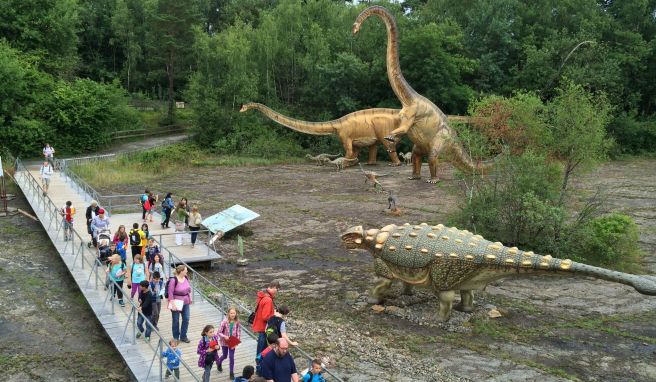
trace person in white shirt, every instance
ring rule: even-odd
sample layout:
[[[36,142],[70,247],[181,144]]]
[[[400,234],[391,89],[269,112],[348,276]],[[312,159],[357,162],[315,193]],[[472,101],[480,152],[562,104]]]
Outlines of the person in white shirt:
[[[54,157],[55,149],[48,144],[50,143],[46,143],[46,145],[43,149],[43,154],[45,158],[45,160],[49,162],[54,169]]]
[[[53,172],[53,168],[48,161],[45,161],[41,167],[40,170],[40,174],[42,179],[43,195],[44,196],[47,194],[50,182],[50,177],[52,176]]]

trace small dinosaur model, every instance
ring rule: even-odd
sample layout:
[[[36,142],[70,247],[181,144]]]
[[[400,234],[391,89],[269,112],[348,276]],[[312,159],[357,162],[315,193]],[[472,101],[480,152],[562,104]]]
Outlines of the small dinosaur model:
[[[393,280],[400,280],[407,285],[427,286],[439,297],[439,319],[445,321],[449,319],[456,291],[460,291],[461,301],[453,308],[465,312],[473,312],[473,290],[482,290],[492,281],[506,277],[534,273],[571,273],[594,277],[633,286],[639,293],[656,297],[656,276],[639,276],[605,269],[571,261],[554,258],[503,246],[500,242],[493,243],[467,231],[446,227],[442,224],[431,226],[425,223],[414,225],[407,224],[403,226],[389,225],[379,229],[364,230],[362,226],[354,226],[340,236],[347,249],[365,248],[374,258],[374,267],[376,275],[382,277],[372,291],[373,302],[380,302],[391,285]]]
[[[392,190],[388,190],[388,209],[392,211],[393,211],[397,210],[396,203],[397,203],[397,199]]]
[[[339,157],[341,155],[339,154],[334,154],[336,155],[330,154],[319,154],[315,156],[311,156],[310,154],[306,154],[306,158],[316,162],[317,165],[323,165],[328,162]]]
[[[381,143],[387,148],[384,137],[400,126],[399,109],[376,108],[357,111],[346,115],[338,119],[324,122],[309,122],[288,117],[276,112],[268,107],[258,103],[246,103],[241,107],[240,112],[244,112],[251,109],[256,109],[274,121],[293,130],[312,135],[336,135],[340,141],[345,151],[345,158],[350,159],[357,158],[360,148],[369,147],[369,164],[375,164],[377,155],[377,143]],[[387,149],[394,165],[400,165],[400,161],[395,151]],[[396,146],[401,137],[392,140],[391,146]]]
[[[418,93],[407,83],[400,69],[398,49],[398,32],[394,17],[386,8],[379,6],[372,6],[362,11],[357,17],[352,30],[354,35],[358,33],[362,23],[371,16],[379,16],[385,24],[387,31],[387,51],[386,55],[388,79],[395,94],[402,104],[402,108],[399,114],[401,121],[400,126],[385,137],[395,142],[399,135],[407,134],[413,145],[412,155],[413,173],[409,179],[420,179],[421,164],[424,156],[428,156],[428,161],[431,178],[426,182],[434,183],[438,181],[437,175],[438,157],[444,151],[450,152],[455,165],[463,169],[480,173],[490,168],[495,162],[489,161],[482,163],[473,161],[458,142],[456,132],[448,125],[447,116],[432,102]]]
[[[412,154],[413,153],[409,152],[404,154],[403,153],[398,156],[403,159],[405,165],[408,165],[412,163]]]
[[[387,176],[390,174],[379,174],[375,172],[371,171],[364,170],[364,169],[361,164],[359,164],[360,168],[363,173],[365,177],[365,184],[370,181],[373,185],[374,189],[383,191],[384,189],[382,185],[377,179],[377,178]]]
[[[341,157],[336,159],[328,162],[337,167],[337,171],[341,171],[342,169],[351,165],[357,162],[359,160],[356,158],[352,159],[344,158],[346,157]]]

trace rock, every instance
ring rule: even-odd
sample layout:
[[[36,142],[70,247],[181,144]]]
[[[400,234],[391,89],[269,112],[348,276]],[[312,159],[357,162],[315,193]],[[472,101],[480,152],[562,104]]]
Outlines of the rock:
[[[495,309],[492,309],[487,312],[488,317],[493,318],[497,318],[502,317],[502,315],[499,311]]]
[[[400,317],[404,316],[405,312],[405,310],[399,307],[395,306],[387,306],[385,309],[386,312],[393,315]]]
[[[360,294],[354,291],[348,291],[345,293],[344,300],[347,304],[351,304],[356,302],[357,300],[358,302],[359,295]]]
[[[385,307],[380,305],[374,305],[370,308],[376,313],[383,313],[381,312],[385,311]]]

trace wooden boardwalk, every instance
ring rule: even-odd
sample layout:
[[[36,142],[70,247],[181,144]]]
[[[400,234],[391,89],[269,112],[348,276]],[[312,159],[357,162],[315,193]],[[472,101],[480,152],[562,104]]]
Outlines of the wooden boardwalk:
[[[43,197],[37,167],[26,169],[20,162],[16,174],[16,180],[87,301],[110,338],[124,359],[135,379],[139,381],[162,381],[166,367],[165,360],[159,356],[171,337],[171,314],[166,307],[166,299],[162,303],[162,309],[158,326],[159,330],[152,333],[150,342],[135,338],[136,306],[125,295],[126,307],[120,307],[117,302],[109,299],[109,291],[104,289],[105,271],[94,266],[96,257],[95,249],[88,249],[86,244],[89,239],[84,222],[84,214],[89,201],[89,196],[78,193],[73,185],[57,172],[52,177],[48,195]],[[180,368],[181,380],[186,381],[202,380],[202,369],[197,366],[198,357],[196,351],[202,328],[209,323],[218,328],[225,310],[207,299],[203,293],[202,276],[192,274],[194,289],[194,302],[191,306],[191,317],[188,332],[191,344],[180,343],[179,348],[182,352],[182,362]],[[185,262],[206,262],[221,257],[199,242],[193,250],[189,245],[175,246],[174,235],[162,236],[163,244],[174,257]],[[235,374],[240,375],[244,365],[254,365],[256,342],[245,330],[241,332],[242,343],[237,348],[235,356]],[[70,199],[77,212],[74,228],[75,233],[72,241],[64,241],[60,216],[56,213]],[[140,213],[110,215],[112,233],[122,224],[129,229],[135,221],[141,225]],[[228,381],[229,368],[227,359],[223,364],[223,373],[218,373],[215,366],[212,372],[212,381]],[[162,230],[157,220],[149,225],[152,234],[157,238],[159,233],[171,233],[172,229]],[[129,293],[130,289],[124,288],[124,293]]]

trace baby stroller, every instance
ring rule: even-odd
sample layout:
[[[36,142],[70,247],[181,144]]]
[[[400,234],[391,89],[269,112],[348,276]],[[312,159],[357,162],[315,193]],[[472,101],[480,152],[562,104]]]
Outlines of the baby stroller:
[[[110,230],[106,229],[104,230],[100,230],[97,235],[98,249],[98,257],[100,261],[104,264],[111,254],[111,247],[110,249],[111,241],[111,234]]]

